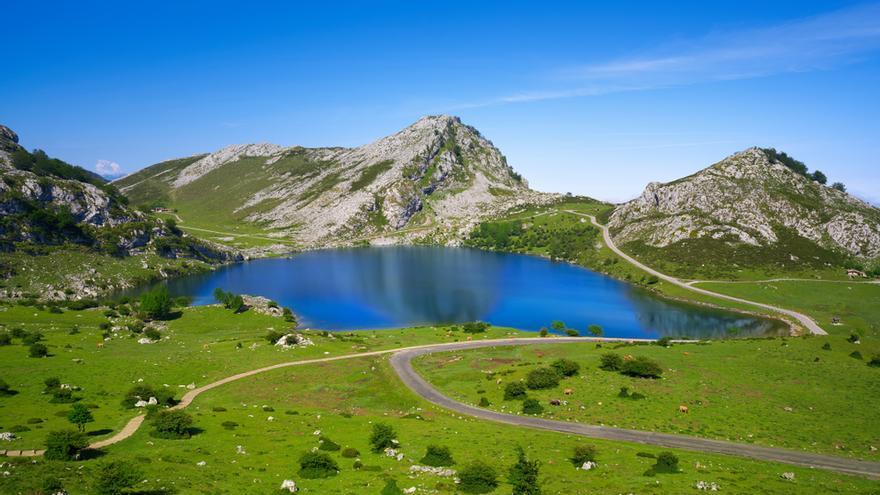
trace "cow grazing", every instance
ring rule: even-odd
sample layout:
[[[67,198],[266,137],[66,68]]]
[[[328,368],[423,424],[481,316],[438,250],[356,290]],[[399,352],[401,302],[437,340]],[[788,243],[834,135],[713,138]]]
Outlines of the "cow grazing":
[[[679,408],[679,412],[681,413],[685,413],[685,414],[689,413],[689,409],[688,406],[684,405],[680,405]]]
[[[558,399],[552,399],[551,401],[550,399],[550,404],[554,406],[559,406],[561,405],[561,401]]]
[[[562,392],[566,395],[572,395],[573,393],[573,389],[569,388],[567,388]]]
[[[98,342],[97,344],[97,348],[99,349],[104,348],[104,342]]]

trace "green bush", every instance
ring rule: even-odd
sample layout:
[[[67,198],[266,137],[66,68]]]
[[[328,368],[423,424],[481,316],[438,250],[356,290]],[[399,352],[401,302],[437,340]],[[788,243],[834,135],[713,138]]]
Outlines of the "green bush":
[[[360,454],[360,453],[356,448],[350,447],[346,447],[348,448],[343,449],[341,453],[342,457],[349,458],[357,458]]]
[[[497,474],[494,468],[481,461],[477,460],[469,464],[459,471],[459,488],[462,492],[472,494],[479,494],[488,493],[494,491],[498,485]]]
[[[338,474],[339,468],[335,460],[331,458],[328,454],[321,452],[307,452],[301,456],[299,461],[300,467],[300,476],[307,479],[325,478],[334,476]]]
[[[46,439],[46,446],[44,458],[48,460],[59,460],[66,461],[78,459],[80,452],[88,447],[89,443],[86,435],[78,431],[70,429],[70,430],[53,431],[49,433]]]
[[[490,402],[485,396],[481,396],[478,405],[481,407],[485,407],[483,408],[490,406]]]
[[[100,466],[95,487],[96,492],[100,495],[120,495],[129,488],[131,488],[142,479],[142,474],[134,464],[124,461],[112,461]]]
[[[0,396],[7,395],[11,395],[13,392],[10,387],[8,383],[1,379],[0,380]]]
[[[405,493],[398,487],[396,479],[388,479],[385,484],[380,493],[380,495],[402,495]]]
[[[53,398],[49,400],[52,403],[72,403],[77,401],[79,399],[74,398],[72,390],[68,388],[56,388],[52,393]]]
[[[181,410],[162,410],[153,415],[151,420],[153,427],[152,435],[159,438],[174,439],[189,438],[192,433],[193,418],[188,414]]]
[[[658,453],[656,460],[656,463],[653,468],[657,472],[673,473],[678,471],[678,466],[679,460],[677,456],[671,452],[666,451]]]
[[[575,329],[567,328],[564,330],[567,336],[574,337],[579,337],[580,335],[579,331]]]
[[[383,423],[375,423],[372,428],[372,432],[369,441],[373,452],[378,453],[384,451],[384,449],[394,447],[398,444],[395,443],[396,432],[390,425]]]
[[[871,359],[867,364],[872,367],[880,367],[880,355],[874,355]]]
[[[152,328],[148,328],[143,332],[145,337],[153,341],[157,341],[161,339],[161,334],[157,329],[150,327]]]
[[[521,447],[517,449],[517,462],[509,468],[508,475],[508,482],[512,487],[512,495],[541,495],[540,485],[538,481],[539,469],[539,461],[529,461]]]
[[[49,377],[44,380],[44,386],[45,384],[44,392],[50,393],[59,388],[61,384],[60,378],[56,377]]]
[[[19,327],[13,327],[10,331],[11,336],[14,338],[22,339],[23,338],[27,335],[27,333],[23,328]]]
[[[663,347],[671,347],[672,343],[672,339],[668,336],[664,336],[659,339],[654,343],[657,345]]]
[[[273,345],[281,338],[286,334],[274,330],[270,330],[265,337],[265,338],[269,343]]]
[[[574,449],[573,454],[570,460],[575,466],[579,467],[588,462],[596,462],[598,451],[593,445],[582,444],[584,445],[577,445]]]
[[[476,321],[478,322],[469,322],[462,325],[463,332],[472,334],[483,333],[491,326],[487,323],[483,322]]]
[[[855,359],[862,360],[863,360],[863,357],[859,350],[857,350],[850,353],[849,356]]]
[[[44,337],[42,333],[38,331],[28,333],[23,336],[21,340],[23,345],[30,345],[35,344],[42,341]]]
[[[41,343],[35,343],[29,347],[29,357],[34,358],[40,358],[47,357],[49,353],[47,346]]]
[[[602,327],[596,324],[591,324],[588,328],[588,332],[592,335],[596,337],[598,337],[602,336],[604,332]]]
[[[230,430],[234,430],[239,424],[235,422],[231,421],[225,421],[220,425],[225,429]]]
[[[134,408],[136,403],[140,400],[148,401],[150,397],[155,397],[159,406],[170,406],[175,404],[172,393],[164,388],[156,389],[144,384],[139,384],[129,389],[122,402],[122,406],[126,408]]]
[[[526,398],[523,402],[522,408],[522,412],[525,414],[536,415],[542,413],[544,409],[538,400],[533,398]]]
[[[11,344],[12,340],[12,335],[8,332],[3,331],[5,332],[0,332],[0,346],[6,346]]]
[[[618,354],[608,352],[610,353],[605,353],[600,356],[600,363],[599,368],[606,371],[619,371],[622,369],[624,362],[623,358]]]
[[[172,301],[169,295],[167,287],[160,285],[154,289],[143,294],[140,300],[140,309],[148,318],[155,319],[163,319],[169,316],[172,306]]]
[[[831,343],[826,342],[822,347],[823,350],[830,351],[832,348],[830,344]]]
[[[578,374],[580,370],[580,366],[577,362],[564,358],[562,358],[555,361],[550,365],[560,376],[569,377],[574,376]]]
[[[515,381],[517,382],[511,382],[506,385],[504,391],[504,400],[520,400],[526,398],[526,385],[522,382]]]
[[[539,331],[540,338],[541,337],[547,337],[549,333],[548,329],[546,327],[542,327]]]
[[[429,445],[425,455],[419,462],[424,465],[436,467],[446,467],[454,465],[455,462],[448,447],[436,445]]]
[[[855,343],[860,341],[860,337],[856,334],[852,334],[848,337],[847,341],[850,343]]]
[[[341,446],[333,441],[329,438],[324,436],[319,436],[319,449],[325,451],[337,451],[341,450]]]
[[[662,367],[656,362],[644,356],[639,356],[632,360],[624,362],[621,372],[624,375],[643,378],[650,378],[654,379],[659,378],[662,374]]]
[[[560,380],[560,376],[554,368],[537,368],[532,370],[527,374],[526,381],[526,385],[528,389],[536,390],[552,388],[558,386]]]

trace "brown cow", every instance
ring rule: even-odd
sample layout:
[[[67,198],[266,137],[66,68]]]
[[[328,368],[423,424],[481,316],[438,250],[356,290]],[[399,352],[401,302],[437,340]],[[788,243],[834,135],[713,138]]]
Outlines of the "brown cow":
[[[468,341],[472,341],[472,337],[470,336],[468,336],[466,340]]]
[[[628,354],[623,357],[624,361],[633,361],[634,359],[635,358],[631,355],[628,355]]]
[[[556,406],[560,406],[561,405],[561,401],[558,399],[554,399],[550,400],[550,405]]]
[[[100,342],[98,343],[97,344],[97,348],[102,349],[100,348],[104,348],[104,342]]]
[[[569,388],[567,388],[563,391],[565,395],[572,395],[573,393],[573,389]]]
[[[689,409],[688,406],[684,405],[680,405],[679,408],[679,412],[681,413],[685,413],[685,414],[689,413]]]

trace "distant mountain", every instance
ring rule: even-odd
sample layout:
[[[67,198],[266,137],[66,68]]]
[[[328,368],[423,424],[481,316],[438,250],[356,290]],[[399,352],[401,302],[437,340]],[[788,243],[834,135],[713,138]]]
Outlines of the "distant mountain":
[[[520,204],[546,201],[556,196],[531,192],[526,181],[512,169],[498,149],[475,129],[450,116],[428,116],[393,135],[356,148],[321,148],[285,147],[266,143],[229,146],[213,153],[159,163],[113,183],[136,205],[175,208],[186,223],[228,227],[241,222],[268,229],[308,247],[343,244],[397,233],[396,241],[428,237],[437,242],[452,242],[467,233],[478,220]]]
[[[617,207],[609,217],[609,226],[616,242],[632,253],[685,276],[732,274],[741,269],[763,267],[767,270],[828,267],[862,263],[880,257],[880,210],[846,193],[844,186],[826,187],[824,174],[817,172],[810,174],[802,163],[772,149],[751,148],[735,154],[695,174],[666,184],[651,183],[638,198]]]

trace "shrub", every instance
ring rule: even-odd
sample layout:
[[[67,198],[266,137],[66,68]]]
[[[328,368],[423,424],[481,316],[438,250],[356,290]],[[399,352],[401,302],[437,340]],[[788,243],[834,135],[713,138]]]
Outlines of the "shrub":
[[[35,343],[29,347],[29,356],[32,358],[40,358],[47,357],[49,353],[47,346],[41,343]]]
[[[72,390],[65,388],[57,388],[52,393],[53,398],[49,400],[52,403],[72,403],[77,401],[79,399],[74,398]]]
[[[8,332],[0,332],[0,346],[6,346],[11,344],[12,340],[12,335]]]
[[[60,379],[56,377],[45,378],[44,383],[45,387],[44,392],[51,392],[60,387],[61,383]]]
[[[339,468],[335,460],[331,458],[328,454],[321,452],[307,452],[301,456],[299,461],[300,467],[300,476],[307,479],[325,478],[337,475]]]
[[[12,393],[12,391],[8,383],[1,379],[0,380],[0,396],[13,394]]]
[[[136,403],[140,400],[148,401],[150,397],[155,397],[159,406],[169,406],[175,403],[171,392],[165,389],[156,389],[144,384],[138,384],[130,389],[126,394],[122,402],[122,406],[126,408],[134,408]]]
[[[469,464],[459,471],[459,489],[463,492],[473,494],[489,493],[497,488],[498,483],[496,470],[484,462],[478,460]]]
[[[89,443],[85,434],[71,429],[50,432],[46,439],[46,448],[44,457],[49,460],[60,460],[65,461],[78,459],[80,452],[84,449],[88,447]]]
[[[555,320],[551,322],[551,328],[558,331],[562,331],[566,329],[566,325],[563,321]]]
[[[531,398],[526,398],[523,402],[522,408],[522,412],[525,414],[535,415],[539,414],[543,412],[543,407],[537,399]]]
[[[668,336],[664,336],[659,339],[654,343],[657,345],[663,347],[671,347],[672,343],[672,339]]]
[[[826,342],[822,347],[823,350],[830,351],[832,348],[829,342]]]
[[[490,401],[484,396],[482,396],[478,404],[481,407],[486,407],[490,406]]]
[[[850,343],[855,343],[860,341],[860,337],[856,334],[852,334],[848,337],[847,341]]]
[[[656,462],[653,469],[657,472],[662,472],[673,473],[678,471],[678,464],[679,460],[677,456],[671,452],[665,451],[657,454]]]
[[[588,328],[588,332],[592,335],[597,337],[602,336],[604,332],[602,327],[598,325],[594,324],[590,324]]]
[[[580,365],[576,362],[565,358],[561,358],[553,362],[550,366],[560,375],[565,377],[569,377],[574,376],[578,374],[580,370]]]
[[[610,371],[619,371],[623,368],[624,361],[620,355],[614,353],[605,353],[600,356],[600,364],[599,368],[603,370]]]
[[[42,341],[44,337],[42,333],[38,331],[34,331],[27,334],[22,337],[22,345],[30,345],[35,344]]]
[[[380,493],[380,495],[403,495],[404,493],[399,487],[395,479],[388,479],[385,484]]]
[[[140,301],[140,309],[148,318],[155,319],[162,319],[167,317],[170,313],[172,305],[172,301],[169,295],[167,287],[162,285],[142,295]]]
[[[547,337],[549,333],[548,329],[546,327],[542,327],[539,331],[540,338],[541,337]]]
[[[487,323],[478,321],[474,322],[465,323],[462,327],[464,333],[476,334],[479,333],[483,333],[491,326]]]
[[[192,434],[191,429],[193,422],[192,417],[184,411],[178,410],[163,410],[156,413],[152,418],[153,430],[151,434],[159,438],[174,439],[189,438]]]
[[[226,412],[227,410],[225,407],[221,406],[213,406],[212,409],[213,412]]]
[[[863,360],[863,357],[860,351],[853,351],[853,352],[848,355],[854,359]]]
[[[560,380],[560,376],[555,369],[546,367],[532,370],[527,374],[526,381],[527,388],[534,390],[552,388],[558,386]]]
[[[80,432],[84,432],[86,423],[93,422],[94,418],[91,412],[87,406],[83,404],[74,404],[67,416],[68,421],[77,426]]]
[[[127,489],[132,487],[142,479],[142,474],[134,464],[124,461],[111,461],[101,466],[98,471],[97,482],[95,486],[96,493],[103,495],[118,495],[122,493]]]
[[[880,367],[880,355],[874,355],[868,363],[868,366],[875,367]]]
[[[349,458],[357,458],[360,454],[360,453],[356,448],[350,447],[346,447],[348,448],[343,449],[341,453],[342,457]]]
[[[238,425],[239,427],[238,423],[231,421],[225,421],[220,425],[225,429],[230,430],[234,430]]]
[[[624,375],[643,378],[650,378],[654,379],[659,378],[662,374],[662,368],[658,363],[644,356],[639,356],[632,360],[624,362],[621,372]]]
[[[504,393],[504,400],[520,400],[526,398],[526,385],[521,382],[510,382],[505,386]]]
[[[145,337],[153,341],[157,341],[161,339],[161,334],[157,329],[150,327],[152,328],[148,328],[143,332]]]
[[[319,436],[319,449],[325,451],[337,451],[341,450],[341,446],[333,441],[329,438],[324,436]]]
[[[517,462],[509,468],[508,475],[508,481],[512,488],[512,495],[541,495],[541,490],[538,482],[539,468],[539,461],[529,461],[522,448],[517,448]]]
[[[584,445],[577,445],[574,449],[573,454],[570,460],[575,466],[579,467],[588,462],[596,462],[598,451],[593,445],[582,444]]]
[[[429,445],[425,455],[419,462],[424,465],[436,467],[446,467],[454,465],[455,462],[448,447],[435,445]]]
[[[389,448],[396,445],[394,441],[396,434],[395,430],[390,425],[383,423],[375,423],[372,428],[372,432],[369,441],[373,452],[377,453],[382,452],[385,448]]]
[[[580,334],[577,330],[569,328],[567,328],[564,330],[566,334],[567,335],[571,337],[576,337],[580,336]]]
[[[265,337],[265,338],[270,344],[274,345],[278,340],[284,336],[284,333],[278,332],[279,331],[270,330]]]
[[[73,325],[68,332],[68,335],[75,335],[80,333],[80,331],[78,325]]]

